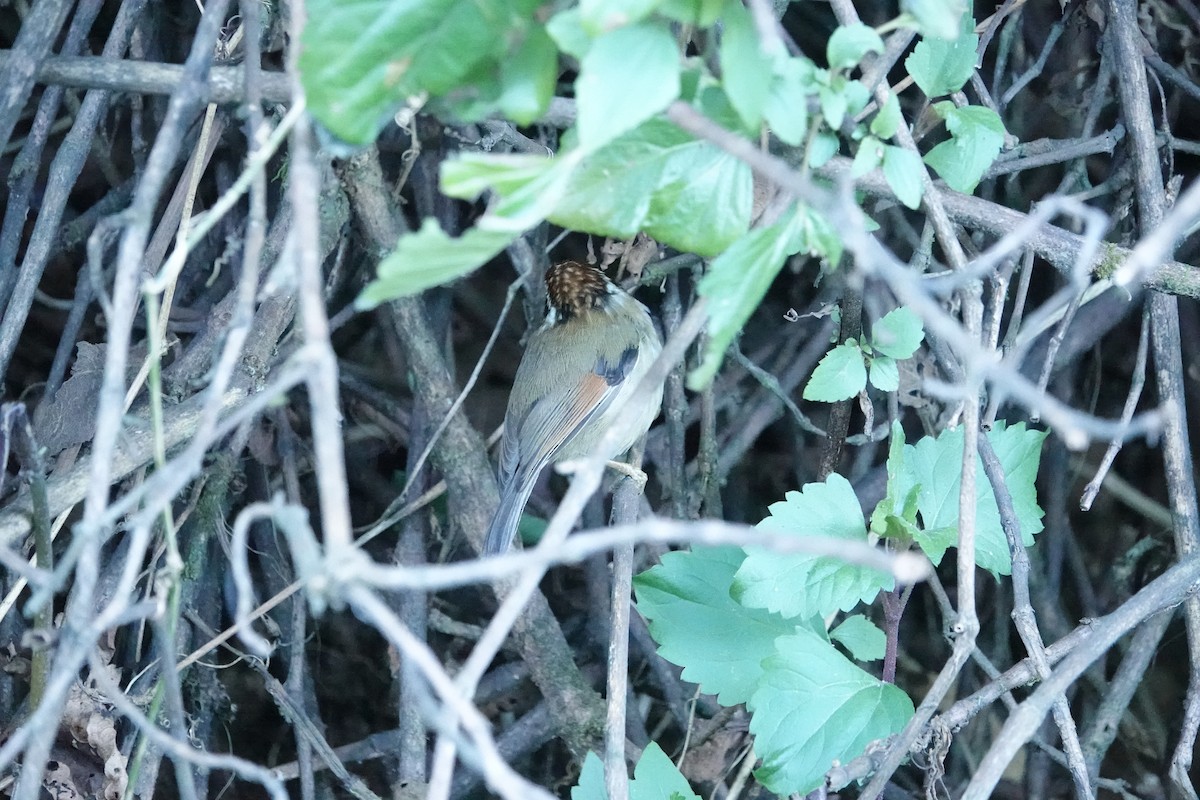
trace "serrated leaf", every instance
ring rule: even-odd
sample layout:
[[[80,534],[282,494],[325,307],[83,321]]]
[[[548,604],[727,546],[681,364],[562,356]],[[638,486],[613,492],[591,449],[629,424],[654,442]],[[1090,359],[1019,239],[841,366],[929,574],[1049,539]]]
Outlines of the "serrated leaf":
[[[910,358],[917,350],[924,338],[923,324],[921,318],[908,307],[899,307],[888,313],[872,327],[871,345],[873,349],[887,356],[898,359]]]
[[[893,577],[877,570],[849,563],[834,557],[803,554],[782,554],[764,549],[748,547],[746,559],[739,567],[732,586],[733,597],[743,605],[778,613],[787,618],[809,618],[851,609],[860,602],[870,602],[881,589],[890,589],[894,584]],[[867,535],[863,514],[853,489],[845,478],[834,472],[822,483],[809,483],[799,492],[788,492],[785,501],[771,504],[769,516],[757,525],[757,529],[804,537],[823,537],[866,543]]]
[[[936,145],[924,158],[925,162],[935,169],[951,188],[964,193],[972,193],[999,153],[1004,141],[1005,129],[998,115],[990,109],[977,106],[958,108],[948,102],[934,106],[945,119],[953,138]]]
[[[639,231],[681,250],[713,257],[747,232],[752,204],[753,182],[749,167],[707,142],[700,142],[665,120],[651,120],[600,150],[587,156],[572,174],[564,192],[548,219],[564,227],[604,236],[631,238]]]
[[[918,487],[918,507],[924,533],[919,542],[933,561],[938,564],[946,546],[954,543],[958,524],[958,497],[961,480],[963,437],[962,429],[946,430],[936,438],[926,437],[903,450],[903,469],[898,473],[897,490],[903,496],[913,487]],[[988,435],[1003,468],[1020,527],[1023,545],[1030,546],[1043,527],[1043,510],[1038,506],[1035,483],[1045,432],[1030,430],[1022,423],[1008,427],[1000,420]],[[1011,560],[1007,540],[1003,532],[994,495],[976,453],[976,565],[997,574],[1011,574]]]
[[[877,355],[870,358],[869,375],[869,380],[872,386],[884,392],[890,392],[897,391],[899,387],[899,367],[895,359],[885,356]]]
[[[856,614],[848,617],[839,625],[830,632],[830,638],[844,646],[856,660],[869,662],[881,659],[886,655],[886,634],[862,614]]]
[[[680,89],[680,55],[674,38],[665,26],[657,23],[643,22],[608,32],[596,38],[582,59],[576,86],[577,128],[580,146],[588,151],[593,151],[651,118],[678,97]]]
[[[958,22],[967,11],[967,0],[901,0],[901,9],[912,15],[917,20],[920,30],[924,35],[946,40],[954,40],[959,32]]]
[[[603,761],[594,753],[589,751],[584,761],[577,785],[572,788],[570,794],[571,800],[608,800],[607,790],[605,782]]]
[[[402,235],[394,252],[381,261],[376,278],[364,288],[355,302],[357,308],[365,310],[399,297],[411,295],[466,275],[493,258],[517,237],[519,232],[481,230],[477,227],[469,229],[457,238],[448,237],[434,219],[426,218],[418,232]]]
[[[899,200],[910,209],[919,208],[923,194],[923,185],[921,179],[924,169],[919,156],[908,150],[887,144],[884,149],[883,170],[886,181]]]
[[[700,800],[673,762],[668,758],[657,743],[651,741],[643,752],[634,771],[634,777],[629,786],[629,800]]]
[[[867,136],[860,144],[851,166],[851,177],[859,178],[868,174],[879,166],[882,162],[884,150],[882,142],[872,136]]]
[[[753,713],[749,729],[755,737],[755,752],[764,762],[754,775],[771,791],[782,796],[806,793],[823,784],[824,776],[835,760],[845,762],[859,755],[870,742],[897,733],[913,714],[912,702],[899,687],[878,680],[849,661],[818,634],[799,630],[796,635],[779,638],[775,655],[767,659],[761,684],[748,705]]]
[[[870,125],[870,132],[881,139],[890,139],[897,131],[902,121],[902,114],[897,96],[893,93],[889,92],[887,99],[873,119]]]
[[[889,437],[889,451],[886,463],[887,483],[885,498],[878,503],[871,516],[870,525],[871,531],[882,537],[885,530],[885,518],[890,515],[902,515],[901,498],[898,494],[898,476],[903,467],[903,460],[905,439],[902,424],[897,420],[893,420]],[[912,517],[915,521],[915,507]]]
[[[762,50],[760,38],[749,12],[739,1],[725,4],[724,24],[719,51],[719,57],[723,86],[727,96],[749,130],[756,130],[761,122],[763,110],[770,92],[772,81],[772,58]]]
[[[803,392],[803,399],[822,402],[837,402],[854,397],[866,386],[867,376],[862,349],[856,344],[848,342],[833,348],[822,358],[809,380]]]
[[[788,58],[780,64],[778,73],[772,82],[769,94],[763,106],[763,114],[768,124],[779,139],[793,146],[801,146],[807,134],[808,118],[807,107],[810,88],[811,62],[801,58]]]
[[[539,223],[550,214],[562,200],[582,157],[578,151],[570,151],[553,158],[540,156],[511,154],[465,153],[442,162],[440,184],[443,192],[454,197],[473,199],[489,188],[496,194],[497,200],[477,222],[475,227],[491,231],[504,231],[519,234]]]
[[[862,23],[853,24],[840,26],[831,34],[826,47],[827,61],[830,69],[846,69],[856,66],[868,52],[883,53],[884,45],[882,39],[873,29]]]
[[[531,26],[534,4],[502,0],[420,0],[361,0],[351,3],[335,0],[309,0],[299,59],[300,72],[310,112],[338,137],[354,144],[368,144],[407,98],[424,93],[437,97],[456,88],[483,64],[496,65],[506,55],[511,35]]]
[[[638,611],[646,618],[661,655],[669,661],[683,667],[682,677],[701,686],[706,693],[715,694],[723,705],[734,705],[749,699],[761,674],[761,661],[774,652],[774,641],[778,636],[793,633],[797,625],[773,613],[740,605],[729,595],[734,576],[745,555],[738,548],[699,548],[691,551],[664,553],[660,565],[643,572],[634,579]]]
[[[905,61],[906,68],[913,79],[930,99],[958,92],[969,79],[975,67],[978,37],[973,31],[974,24],[970,15],[951,18],[962,21],[957,37],[950,40],[935,38],[921,40]]]

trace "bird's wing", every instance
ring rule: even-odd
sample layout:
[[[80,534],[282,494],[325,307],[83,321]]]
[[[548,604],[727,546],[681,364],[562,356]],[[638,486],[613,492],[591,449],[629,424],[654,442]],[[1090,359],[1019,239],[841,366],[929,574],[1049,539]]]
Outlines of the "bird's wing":
[[[612,362],[604,358],[599,358],[592,371],[585,374],[573,391],[547,393],[534,402],[520,420],[512,420],[503,437],[500,464],[502,483],[512,479],[519,472],[538,472],[553,460],[555,456],[587,423],[600,415],[611,405],[637,360],[638,347],[625,348],[619,358]]]

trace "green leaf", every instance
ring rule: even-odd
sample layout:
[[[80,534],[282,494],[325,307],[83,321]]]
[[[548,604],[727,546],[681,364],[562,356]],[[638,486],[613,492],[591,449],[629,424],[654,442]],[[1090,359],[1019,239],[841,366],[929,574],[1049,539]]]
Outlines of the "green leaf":
[[[962,26],[957,37],[952,40],[934,39],[923,39],[905,61],[906,68],[917,84],[928,97],[933,98],[954,93],[960,90],[970,78],[976,63],[976,49],[978,45],[978,37],[973,31],[974,24],[970,15],[952,18],[962,20]]]
[[[814,169],[821,167],[836,155],[840,147],[840,140],[836,135],[826,130],[820,130],[814,138],[808,152],[808,165]]]
[[[592,151],[633,129],[662,110],[680,94],[680,56],[674,37],[664,25],[644,22],[614,30],[597,37],[581,61],[580,73],[576,83],[579,145],[588,151]]]
[[[749,704],[753,714],[749,729],[755,737],[755,752],[764,762],[754,775],[771,791],[782,796],[806,793],[823,784],[824,775],[835,761],[845,762],[858,756],[870,742],[897,733],[913,714],[913,704],[903,691],[868,674],[847,659],[817,633],[803,630],[778,640],[776,654],[764,661],[765,673]]]
[[[356,300],[356,307],[362,310],[369,309],[389,300],[418,293],[428,288],[442,284],[467,274],[490,260],[515,239],[519,232],[491,231],[471,228],[457,238],[448,237],[433,218],[425,218],[419,231],[401,236],[395,251],[380,263],[376,279],[366,286]]]
[[[886,653],[886,634],[862,614],[848,616],[839,626],[830,631],[830,638],[844,646],[857,661],[875,661],[883,658]]]
[[[935,169],[951,188],[964,193],[972,193],[999,153],[1004,141],[1005,129],[998,115],[990,109],[978,106],[956,107],[952,102],[936,103],[935,108],[945,119],[952,138],[937,145],[924,158],[925,162]]]
[[[920,317],[909,308],[899,307],[888,313],[872,327],[871,345],[873,349],[885,355],[898,359],[906,359],[912,356],[924,339],[923,323]]]
[[[919,208],[923,194],[923,185],[921,179],[924,169],[919,156],[911,151],[895,146],[887,145],[884,150],[883,167],[884,176],[892,190],[903,204],[911,209]]]
[[[729,595],[733,578],[745,555],[738,548],[699,548],[686,552],[672,552],[662,555],[661,564],[642,573],[635,578],[638,611],[644,616],[664,658],[683,667],[682,677],[701,686],[706,693],[715,694],[723,705],[734,705],[749,700],[761,675],[761,661],[774,652],[775,638],[796,631],[796,625],[773,613],[740,605]]]
[[[923,35],[951,41],[956,38],[959,32],[958,22],[967,11],[967,0],[901,0],[901,9],[912,15],[917,21]]]
[[[822,402],[837,402],[854,397],[866,386],[867,377],[862,349],[857,343],[847,342],[833,348],[823,357],[810,378],[803,393],[803,399]]]
[[[903,467],[903,462],[905,438],[902,426],[898,420],[893,420],[889,440],[889,451],[886,465],[887,485],[885,498],[878,503],[871,516],[870,530],[878,535],[884,536],[886,530],[885,519],[889,516],[905,516],[904,498],[898,495],[898,476]],[[913,494],[910,522],[916,520],[915,494]]]
[[[738,570],[733,582],[732,594],[742,605],[779,613],[785,617],[806,619],[852,608],[860,602],[870,602],[881,588],[890,589],[894,584],[892,576],[877,570],[848,563],[836,557],[779,553],[761,548],[746,547],[747,557]],[[784,501],[770,505],[770,516],[759,523],[756,529],[806,537],[823,537],[866,543],[867,535],[863,514],[853,489],[844,477],[833,472],[824,483],[809,483],[798,492],[788,492]]]
[[[768,98],[772,83],[772,58],[763,51],[758,33],[750,14],[741,3],[736,1],[727,3],[724,15],[724,27],[719,50],[722,84],[729,99],[749,130],[756,130],[761,122],[763,110]]]
[[[899,368],[897,362],[891,357],[877,355],[870,358],[869,375],[869,382],[880,391],[889,392],[897,391],[899,387]]]
[[[710,27],[715,24],[720,17],[725,4],[724,0],[663,0],[659,11],[670,18],[685,24],[706,28]]]
[[[600,758],[593,752],[588,752],[582,767],[578,784],[572,788],[570,794],[571,800],[608,800],[603,764]]]
[[[592,45],[593,38],[584,28],[581,13],[579,7],[570,7],[556,13],[547,22],[546,29],[548,34],[560,50],[578,60],[582,60]]]
[[[709,303],[708,344],[703,362],[688,378],[688,386],[695,391],[706,385],[715,374],[729,344],[762,300],[787,257],[799,251],[803,245],[797,223],[797,215],[793,213],[771,226],[754,230],[738,240],[713,261],[699,284],[699,292]]]
[[[902,497],[913,487],[918,487],[918,507],[924,532],[918,542],[936,564],[940,560],[947,542],[952,544],[958,527],[958,510],[963,451],[963,433],[961,429],[946,430],[936,438],[926,437],[904,449],[903,468],[897,475],[897,492]],[[1034,483],[1037,473],[1045,432],[1030,430],[1022,423],[1008,427],[1001,421],[987,434],[1001,463],[1020,526],[1022,542],[1027,546],[1033,545],[1035,534],[1041,532],[1043,512],[1038,504]],[[993,492],[976,453],[976,565],[997,574],[1011,574],[1011,563],[1008,544],[1002,528]]]
[[[673,762],[668,758],[657,743],[651,742],[643,752],[634,772],[634,777],[629,786],[629,800],[700,800]]]
[[[496,193],[498,200],[476,224],[477,228],[493,231],[504,231],[519,234],[539,223],[550,214],[562,200],[582,156],[578,151],[571,151],[554,158],[530,155],[508,154],[464,153],[443,163],[441,169],[441,189],[448,195],[464,199],[475,199],[487,188]]]
[[[889,92],[887,99],[870,124],[870,132],[881,139],[888,139],[895,135],[902,121],[902,114],[897,96],[893,93]]]
[[[549,35],[540,27],[530,28],[524,41],[512,56],[502,61],[500,67],[501,91],[498,104],[504,114],[521,125],[529,125],[544,114],[552,97],[558,74],[558,51]]]
[[[851,177],[859,178],[869,173],[875,169],[883,162],[884,146],[879,140],[872,136],[867,136],[860,144],[851,167]]]
[[[648,122],[596,152],[587,156],[573,173],[548,219],[564,227],[604,236],[629,239],[639,231],[681,250],[713,257],[747,232],[752,204],[753,180],[748,166],[709,143],[697,141],[671,123],[656,119]]]
[[[406,99],[426,93],[437,98],[455,89],[482,65],[498,66],[508,52],[510,38],[531,26],[535,4],[518,0],[362,0],[352,3],[341,0],[309,0],[299,59],[301,78],[311,113],[339,138],[355,144],[368,144]]]
[[[884,48],[883,40],[873,29],[862,23],[853,24],[841,26],[834,30],[827,43],[827,60],[830,69],[846,69],[856,66],[868,52],[882,53]]]
[[[652,13],[659,4],[658,0],[581,0],[579,6],[583,26],[590,34],[599,35],[611,30],[638,22]]]
[[[805,58],[789,58],[780,63],[778,73],[772,82],[769,94],[763,106],[763,115],[773,131],[779,139],[792,146],[801,146],[807,134],[808,117],[807,110],[813,65]]]

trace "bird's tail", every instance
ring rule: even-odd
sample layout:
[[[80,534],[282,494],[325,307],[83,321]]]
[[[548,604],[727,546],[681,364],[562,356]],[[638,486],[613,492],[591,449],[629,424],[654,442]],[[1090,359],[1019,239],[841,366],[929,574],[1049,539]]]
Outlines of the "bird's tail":
[[[481,555],[485,557],[500,555],[508,551],[516,534],[520,519],[536,481],[526,476],[517,475],[508,485],[502,488],[500,503],[489,527],[483,550]]]

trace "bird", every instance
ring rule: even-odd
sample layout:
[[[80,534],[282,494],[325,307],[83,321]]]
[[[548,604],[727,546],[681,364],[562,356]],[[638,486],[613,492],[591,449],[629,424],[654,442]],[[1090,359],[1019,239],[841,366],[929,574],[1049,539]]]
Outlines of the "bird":
[[[500,503],[487,532],[483,556],[501,555],[510,548],[520,519],[539,474],[549,464],[590,457],[611,427],[620,431],[616,441],[601,454],[609,460],[629,449],[649,428],[659,412],[662,399],[661,381],[650,396],[625,403],[662,349],[662,341],[648,308],[610,280],[599,268],[567,260],[546,269],[547,311],[544,322],[532,335],[517,369],[507,407],[498,468]]]

